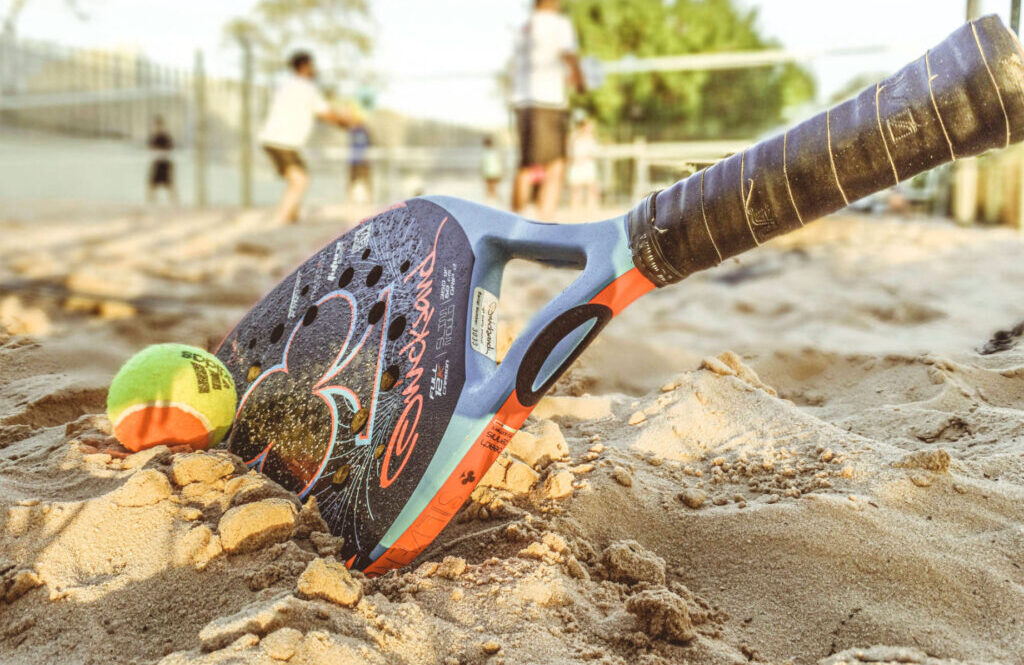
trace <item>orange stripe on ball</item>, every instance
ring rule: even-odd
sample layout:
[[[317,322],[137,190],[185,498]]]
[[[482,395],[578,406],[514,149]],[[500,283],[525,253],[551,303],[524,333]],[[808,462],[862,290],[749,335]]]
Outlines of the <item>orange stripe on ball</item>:
[[[196,448],[204,448],[208,446],[210,433],[205,423],[196,415],[174,405],[152,405],[139,408],[133,408],[118,421],[114,428],[115,437],[127,448],[133,451],[138,451],[159,445],[175,445],[186,444]]]

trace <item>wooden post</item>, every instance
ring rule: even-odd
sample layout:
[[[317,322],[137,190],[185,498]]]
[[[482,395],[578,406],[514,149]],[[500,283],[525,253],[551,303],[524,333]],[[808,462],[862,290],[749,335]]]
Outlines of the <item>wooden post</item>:
[[[1017,145],[1012,151],[1011,156],[1014,168],[1012,169],[1014,186],[1012,194],[1013,198],[1010,206],[1012,213],[1008,217],[1009,224],[1019,231],[1024,232],[1024,149]]]
[[[982,215],[985,222],[989,224],[998,224],[1004,206],[1003,195],[1003,174],[1006,160],[1003,155],[990,154],[986,156],[984,162],[980,164],[981,170],[980,184],[984,189],[982,204]]]
[[[94,55],[101,81],[100,86],[100,90],[108,90],[114,87],[112,80],[112,74],[113,70],[110,55],[105,52],[99,52]],[[100,135],[105,138],[110,136],[112,105],[110,101],[102,101],[98,104],[99,112],[99,117]]]
[[[1020,17],[1021,9],[1021,0],[1012,0],[1011,5],[1010,22],[1010,26],[1014,33],[1019,34]]]
[[[132,140],[146,141],[152,114],[152,108],[151,97],[149,96],[148,61],[140,55],[136,55],[134,65],[134,78],[136,90],[145,90],[144,96],[135,100],[134,104]]]
[[[206,100],[206,86],[203,56],[202,51],[197,50],[195,57],[194,74],[195,96],[195,121],[196,125],[195,138],[195,202],[198,207],[205,207],[208,203],[207,176],[207,137]]]
[[[246,40],[241,40],[243,52],[243,78],[241,91],[240,146],[241,198],[241,206],[250,208],[252,204],[252,183],[253,175],[252,152],[252,101],[253,79],[253,66],[252,45]]]
[[[17,93],[16,86],[16,77],[18,69],[16,44],[13,26],[5,26],[0,32],[0,97],[8,94],[13,96]]]
[[[955,221],[964,225],[973,223],[976,217],[978,202],[978,173],[977,158],[969,158],[955,162],[953,171],[952,196],[952,213]]]
[[[374,178],[373,169],[371,169],[370,181],[368,184],[370,201],[375,204],[380,197],[377,193],[377,189],[386,190],[387,198],[384,200],[397,200],[404,197],[410,193],[401,191],[399,159],[396,153],[398,149],[394,146],[390,146],[387,150],[386,183],[385,187],[373,188]],[[379,181],[379,175],[377,179]]]
[[[975,221],[978,207],[978,165],[975,157],[955,162],[952,167],[952,198],[951,207],[954,220],[961,224],[970,224]],[[970,21],[980,17],[981,13],[980,0],[966,0],[966,20]]]
[[[635,168],[633,192],[633,199],[638,201],[648,193],[650,189],[650,165],[646,156],[646,139],[641,136],[634,139],[634,164]]]
[[[598,158],[598,192],[599,203],[604,203],[613,191],[611,177],[613,170],[611,157],[602,156]]]

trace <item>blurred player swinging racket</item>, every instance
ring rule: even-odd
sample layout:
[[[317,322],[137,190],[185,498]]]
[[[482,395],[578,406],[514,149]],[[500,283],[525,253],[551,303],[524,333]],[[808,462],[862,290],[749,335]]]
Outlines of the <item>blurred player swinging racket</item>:
[[[352,116],[332,109],[314,82],[316,72],[312,56],[308,52],[299,51],[292,55],[288,64],[293,73],[276,91],[266,120],[260,135],[260,141],[279,175],[286,181],[287,186],[272,220],[278,225],[297,222],[301,200],[309,184],[308,169],[298,150],[306,144],[317,120],[345,128],[352,127],[358,120]]]

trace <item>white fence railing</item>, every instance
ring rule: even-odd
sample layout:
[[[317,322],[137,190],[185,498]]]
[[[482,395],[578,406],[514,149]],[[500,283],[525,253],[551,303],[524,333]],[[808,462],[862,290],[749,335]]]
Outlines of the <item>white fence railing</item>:
[[[632,142],[600,145],[596,153],[601,188],[608,196],[627,195],[634,198],[640,198],[657,184],[652,179],[652,168],[661,167],[673,172],[694,171],[705,165],[715,162],[752,144],[754,139],[740,140],[666,142],[646,142],[642,138]],[[377,183],[376,196],[383,202],[409,195],[401,189],[401,182],[411,175],[423,177],[438,173],[457,174],[467,177],[478,177],[483,151],[477,147],[448,148],[395,146],[391,147],[372,147],[365,152],[365,159],[370,165]],[[348,148],[335,146],[311,151],[311,158],[334,164],[351,162],[352,154]],[[633,181],[624,192],[622,184],[613,183],[613,162],[628,161],[633,163]],[[515,150],[505,150],[505,177],[510,178],[514,172],[517,158]]]

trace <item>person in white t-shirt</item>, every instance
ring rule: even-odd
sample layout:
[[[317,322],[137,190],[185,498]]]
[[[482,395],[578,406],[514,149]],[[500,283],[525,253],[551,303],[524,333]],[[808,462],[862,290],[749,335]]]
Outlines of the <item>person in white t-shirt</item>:
[[[309,53],[300,51],[290,56],[289,65],[293,73],[275,92],[267,118],[259,137],[262,146],[270,158],[279,175],[286,181],[287,185],[273,220],[279,224],[293,223],[297,221],[302,198],[309,185],[308,169],[298,150],[306,144],[317,119],[346,129],[353,125],[354,119],[331,108],[314,82],[316,73],[312,57]]]
[[[537,215],[541,219],[550,219],[558,205],[565,167],[568,130],[568,82],[582,92],[582,81],[575,30],[567,17],[561,13],[559,0],[535,0],[535,9],[521,30],[513,59],[513,106],[516,112],[520,146],[520,163],[513,189],[512,209],[520,212],[529,200],[534,184],[540,184]]]

